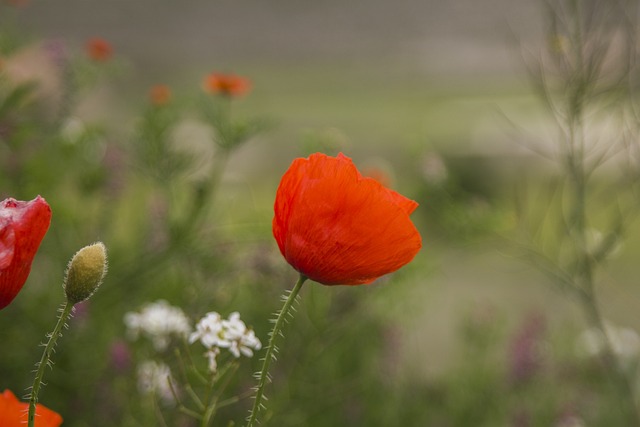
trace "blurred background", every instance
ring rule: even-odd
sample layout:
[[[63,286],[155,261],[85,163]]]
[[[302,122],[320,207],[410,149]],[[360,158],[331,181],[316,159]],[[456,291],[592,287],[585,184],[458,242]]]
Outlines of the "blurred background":
[[[271,425],[555,426],[622,425],[610,402],[616,399],[599,366],[579,344],[586,324],[570,293],[557,288],[540,266],[523,259],[517,239],[523,213],[539,225],[563,211],[562,191],[551,184],[562,172],[552,147],[563,137],[531,74],[539,64],[529,60],[545,53],[554,24],[545,2],[491,0],[444,2],[411,0],[354,2],[232,1],[10,1],[0,5],[0,57],[7,76],[5,94],[31,78],[38,82],[34,97],[8,106],[2,122],[0,196],[30,199],[41,193],[53,207],[54,219],[26,286],[14,303],[0,314],[0,389],[26,390],[43,335],[52,328],[64,265],[76,249],[100,239],[110,248],[110,272],[101,291],[76,315],[62,341],[40,401],[64,415],[66,425],[156,425],[159,410],[170,425],[195,425],[169,405],[144,406],[136,388],[135,363],[149,352],[127,337],[124,315],[161,298],[182,309],[194,323],[209,310],[227,314],[238,309],[265,344],[269,315],[279,307],[279,296],[296,280],[271,239],[272,203],[280,177],[293,159],[317,151],[348,154],[364,174],[374,176],[421,205],[413,217],[423,237],[423,249],[412,264],[368,287],[305,286],[295,322],[288,325],[270,389]],[[638,242],[621,238],[620,247],[597,278],[602,315],[622,331],[634,370],[640,348],[637,275]],[[213,72],[236,74],[251,80],[251,92],[236,99],[219,99],[203,90],[204,77]],[[113,57],[101,64],[86,58],[85,43],[99,36],[113,48]],[[251,387],[257,356],[242,365],[229,390],[238,394]],[[162,84],[171,88],[171,102],[163,109],[149,101],[149,88]],[[219,425],[232,418],[240,425],[250,401],[220,411]],[[599,192],[607,183],[621,188],[608,169],[594,181]],[[559,230],[556,222],[539,227],[547,245]],[[114,366],[114,348],[127,348],[128,366]],[[634,237],[634,221],[625,224],[624,237]],[[610,225],[605,212],[595,222]],[[621,195],[625,207],[635,195]],[[597,198],[595,208],[608,206]]]

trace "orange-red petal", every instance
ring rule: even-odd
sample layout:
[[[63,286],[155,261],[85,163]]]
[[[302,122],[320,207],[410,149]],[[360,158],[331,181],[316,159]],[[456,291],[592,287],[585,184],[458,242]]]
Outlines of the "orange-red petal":
[[[10,198],[0,202],[0,309],[6,307],[17,295],[25,283],[30,272],[32,262],[41,242],[49,227],[51,219],[51,209],[44,199],[39,196],[35,199],[30,201],[20,201]]]
[[[86,44],[86,51],[88,56],[93,60],[99,62],[104,62],[110,59],[113,54],[113,49],[110,43],[104,39],[96,37],[88,40]]]
[[[0,396],[0,427],[23,427],[27,425],[28,417],[28,403],[19,401],[13,393],[9,390],[5,390]],[[59,427],[63,421],[62,417],[57,413],[38,403],[36,406],[35,427]]]
[[[158,106],[162,106],[167,104],[170,102],[172,95],[171,90],[168,85],[158,84],[159,85],[152,86],[149,92],[149,97],[153,105]]]
[[[326,285],[354,285],[368,283],[383,275],[398,269],[412,260],[421,247],[421,237],[408,216],[419,204],[385,187],[373,179],[362,177],[351,160],[342,154],[334,158],[318,153],[306,159],[296,159],[284,175],[278,189],[274,208],[273,233],[283,256],[296,270],[313,280]]]
[[[212,73],[205,78],[204,87],[207,92],[215,94],[219,94],[230,97],[237,97],[246,94],[251,88],[251,84],[249,80],[243,77],[230,74]]]

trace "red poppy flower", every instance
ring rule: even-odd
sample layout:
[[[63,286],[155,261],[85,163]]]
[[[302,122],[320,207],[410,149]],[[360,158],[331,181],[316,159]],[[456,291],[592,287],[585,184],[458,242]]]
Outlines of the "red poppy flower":
[[[207,92],[215,94],[219,94],[230,97],[237,97],[245,94],[250,90],[251,86],[250,81],[245,78],[233,75],[228,75],[217,73],[211,73],[205,78],[204,87]]]
[[[86,51],[89,57],[93,60],[99,62],[104,62],[110,59],[113,53],[113,48],[109,42],[101,38],[93,38],[88,40],[86,44]]]
[[[51,218],[51,209],[44,199],[39,196],[31,201],[17,201],[11,198],[6,199],[0,203],[0,309],[6,307],[17,295],[26,281],[29,274],[34,256],[41,242],[49,227]]]
[[[306,158],[295,159],[282,178],[276,195],[273,233],[282,254],[292,267],[308,278],[325,285],[354,285],[370,283],[380,276],[395,271],[412,260],[421,247],[421,238],[409,216],[419,204],[383,186],[372,178],[365,178],[357,170],[351,159],[341,154],[334,158],[318,153]]]
[[[0,396],[0,427],[23,427],[27,425],[29,404],[18,400],[14,394],[9,390],[5,390]],[[59,427],[63,421],[62,417],[57,413],[40,404],[36,404],[35,427]]]
[[[171,93],[171,89],[166,85],[159,84],[152,87],[149,92],[149,96],[151,101],[153,105],[158,106],[162,106],[168,104],[171,99],[172,94]]]

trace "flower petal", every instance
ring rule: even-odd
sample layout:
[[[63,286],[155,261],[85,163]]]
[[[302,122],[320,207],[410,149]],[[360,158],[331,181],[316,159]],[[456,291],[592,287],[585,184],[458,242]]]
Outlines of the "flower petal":
[[[421,247],[421,237],[408,216],[417,207],[417,203],[383,186],[372,178],[363,178],[349,158],[341,154],[336,158],[317,153],[307,159],[296,159],[283,177],[276,196],[273,232],[281,252],[287,261],[297,270],[311,279],[326,285],[345,284],[351,285],[369,283],[378,277],[396,270],[412,260]]]
[[[9,390],[5,390],[0,396],[0,426],[5,427],[22,427],[27,425],[28,411],[28,403],[19,401],[13,393]],[[59,427],[62,423],[63,419],[59,414],[51,410],[40,404],[36,404],[36,410],[35,427]]]
[[[10,198],[0,202],[0,310],[8,305],[15,297],[21,289],[28,277],[33,259],[43,238],[49,227],[51,219],[51,209],[44,199],[39,196],[35,199],[27,202],[14,200]]]
[[[7,218],[0,218],[0,270],[6,269],[12,262],[15,252],[15,244],[16,240],[15,236],[15,232],[11,223]]]

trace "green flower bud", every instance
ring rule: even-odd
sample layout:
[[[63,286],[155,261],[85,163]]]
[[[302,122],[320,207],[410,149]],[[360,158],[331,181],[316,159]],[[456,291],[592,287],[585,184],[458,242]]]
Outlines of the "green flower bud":
[[[106,246],[102,243],[98,242],[81,249],[75,254],[69,263],[63,287],[65,291],[68,302],[73,305],[86,300],[96,291],[102,282],[107,270]]]

